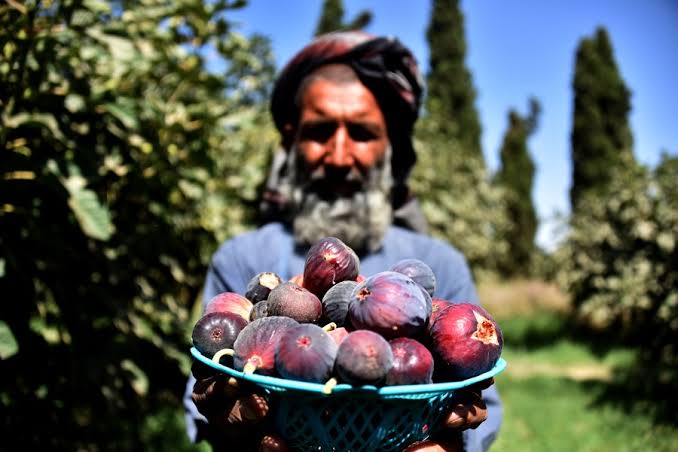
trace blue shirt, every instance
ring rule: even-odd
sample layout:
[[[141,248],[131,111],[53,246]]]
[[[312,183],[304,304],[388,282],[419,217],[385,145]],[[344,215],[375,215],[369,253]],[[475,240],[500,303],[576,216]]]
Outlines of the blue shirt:
[[[256,230],[242,234],[224,243],[213,256],[206,278],[203,294],[204,305],[216,294],[227,291],[245,294],[248,281],[259,272],[268,271],[276,272],[284,281],[302,273],[307,249],[300,249],[295,246],[292,232],[280,223],[270,223]],[[360,256],[360,275],[369,276],[386,270],[400,260],[407,258],[416,258],[428,264],[436,275],[436,288],[434,296],[452,301],[479,303],[471,273],[463,255],[447,243],[400,227],[391,226],[385,236],[382,248],[377,252]],[[497,389],[493,386],[483,391],[483,398],[488,408],[488,418],[477,429],[464,431],[465,451],[472,452],[487,450],[496,437],[502,420],[502,408]],[[188,382],[184,399],[188,435],[195,442],[197,438],[199,424],[207,421],[198,411],[190,398],[195,379],[191,376]]]

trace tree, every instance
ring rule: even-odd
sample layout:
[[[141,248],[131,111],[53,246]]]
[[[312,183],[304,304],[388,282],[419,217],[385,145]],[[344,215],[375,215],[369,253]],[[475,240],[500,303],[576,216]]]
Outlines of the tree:
[[[612,178],[609,193],[605,198],[585,197],[581,199],[581,211],[587,214],[573,216],[567,242],[556,254],[559,271],[558,278],[572,298],[575,318],[581,326],[602,336],[606,343],[620,342],[637,347],[637,360],[629,370],[623,391],[633,392],[635,400],[646,400],[661,422],[678,423],[673,401],[678,393],[678,270],[678,242],[676,238],[678,227],[678,158],[663,154],[658,166],[652,171],[639,166],[632,171],[624,170],[623,177]]]
[[[474,105],[476,94],[470,73],[465,64],[466,45],[463,14],[460,9],[458,0],[434,0],[432,13],[427,32],[430,54],[430,71],[427,77],[428,96],[426,105],[429,114],[437,117],[441,127],[438,132],[458,142],[462,152],[469,158],[474,158],[484,165],[481,143],[481,127],[477,111]]]
[[[347,30],[357,30],[362,29],[368,26],[372,19],[372,13],[368,10],[362,10],[351,22],[344,23],[344,9],[342,0],[324,0],[321,15],[314,34],[316,36],[334,31]]]
[[[248,206],[264,176],[266,152],[251,152],[252,136],[263,151],[275,131],[255,103],[266,93],[273,67],[266,39],[249,39],[237,33],[224,17],[237,2],[217,2],[156,0],[136,7],[134,2],[10,2],[0,5],[0,150],[0,309],[1,353],[0,402],[5,449],[40,448],[55,450],[152,450],[139,442],[150,414],[166,406],[179,407],[190,365],[191,310],[197,300],[209,259],[219,240],[254,222],[255,210]],[[222,61],[225,73],[207,71],[204,56],[209,45],[210,57]],[[179,450],[179,443],[168,443],[163,449]]]
[[[608,187],[616,170],[632,167],[635,163],[632,151],[633,139],[628,120],[628,115],[631,109],[630,100],[631,93],[624,83],[614,58],[612,46],[606,29],[600,26],[593,37],[582,39],[576,53],[575,75],[573,80],[574,98],[573,128],[571,133],[572,167],[572,185],[570,191],[572,211],[576,213],[581,199],[587,195],[601,197],[608,193]]]
[[[506,208],[509,221],[509,229],[507,233],[507,240],[509,245],[508,260],[501,263],[501,270],[504,275],[509,276],[520,275],[527,276],[530,270],[531,259],[535,250],[534,240],[537,227],[537,218],[532,200],[532,191],[535,167],[527,148],[527,140],[536,128],[540,111],[540,105],[536,99],[530,99],[530,116],[522,117],[514,110],[509,111],[509,127],[505,134],[500,152],[501,166],[496,176],[496,182],[504,187]]]
[[[475,93],[471,80],[471,75],[464,63],[466,48],[463,25],[463,16],[456,0],[435,0],[427,33],[430,50],[430,71],[428,75],[428,93],[426,101],[426,113],[417,124],[416,132],[417,164],[414,170],[411,186],[419,197],[433,234],[453,244],[463,252],[474,272],[494,272],[509,248],[503,236],[507,225],[505,212],[502,208],[502,190],[492,184],[486,168],[480,144],[480,125],[474,105]]]

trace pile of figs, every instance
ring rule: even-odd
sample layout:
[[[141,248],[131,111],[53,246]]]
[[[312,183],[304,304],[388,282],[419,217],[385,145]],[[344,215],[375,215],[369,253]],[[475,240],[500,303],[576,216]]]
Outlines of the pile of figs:
[[[353,250],[337,238],[327,237],[316,243],[307,254],[303,273],[286,282],[273,272],[262,272],[252,278],[244,295],[228,292],[219,294],[208,302],[204,314],[194,326],[192,337],[194,347],[205,356],[240,371],[323,384],[329,393],[336,382],[360,385],[410,385],[463,380],[483,373],[493,368],[500,356],[503,344],[502,332],[488,312],[475,304],[435,298],[436,278],[430,267],[418,259],[404,259],[385,271],[366,277],[361,276],[359,258]]]

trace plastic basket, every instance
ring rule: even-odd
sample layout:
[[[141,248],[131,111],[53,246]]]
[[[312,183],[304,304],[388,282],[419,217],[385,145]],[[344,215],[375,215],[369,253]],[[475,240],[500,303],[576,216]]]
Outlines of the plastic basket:
[[[507,364],[501,357],[490,371],[463,381],[428,384],[375,387],[366,385],[358,387],[347,384],[337,384],[330,395],[323,394],[324,385],[253,374],[246,374],[215,362],[204,356],[196,348],[191,348],[191,353],[194,358],[211,367],[237,379],[246,380],[264,388],[273,406],[273,421],[278,434],[285,438],[291,450],[310,451],[402,451],[408,444],[428,438],[430,428],[439,422],[454,391],[492,377],[503,371]]]

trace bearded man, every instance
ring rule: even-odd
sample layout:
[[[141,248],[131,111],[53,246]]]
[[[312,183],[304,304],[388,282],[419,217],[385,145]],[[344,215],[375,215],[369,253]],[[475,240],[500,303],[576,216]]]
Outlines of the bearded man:
[[[372,36],[363,32],[340,32],[321,36],[299,52],[285,67],[277,79],[271,102],[271,112],[282,139],[282,148],[275,156],[262,201],[263,226],[228,241],[214,254],[207,276],[204,291],[205,303],[218,293],[227,291],[244,293],[251,278],[261,271],[274,271],[285,280],[302,273],[306,254],[310,246],[323,237],[339,237],[359,254],[362,274],[368,276],[387,269],[401,259],[414,258],[424,261],[433,269],[437,281],[436,296],[447,300],[479,302],[469,269],[463,256],[451,246],[424,234],[426,223],[406,183],[416,158],[412,143],[412,130],[418,115],[422,92],[421,78],[412,53],[396,39]],[[195,441],[205,439],[217,449],[242,444],[243,450],[281,447],[280,440],[267,435],[268,406],[264,397],[253,388],[230,388],[221,377],[202,376],[198,365],[187,387],[185,400],[189,436]],[[409,450],[486,450],[496,437],[501,420],[501,406],[496,389],[488,381],[484,387],[459,393],[433,440],[412,446]]]

